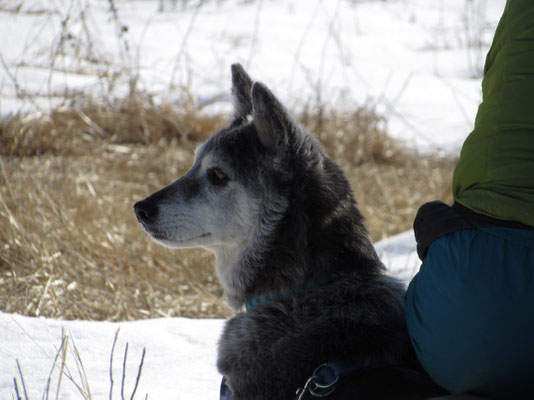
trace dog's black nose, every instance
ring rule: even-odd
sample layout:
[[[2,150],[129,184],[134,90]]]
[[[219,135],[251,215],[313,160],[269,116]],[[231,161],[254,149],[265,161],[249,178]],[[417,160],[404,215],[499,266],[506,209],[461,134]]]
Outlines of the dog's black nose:
[[[134,205],[134,210],[137,218],[139,222],[144,223],[149,223],[153,221],[157,217],[158,211],[158,207],[150,202],[146,201],[147,200],[143,200],[138,202]]]

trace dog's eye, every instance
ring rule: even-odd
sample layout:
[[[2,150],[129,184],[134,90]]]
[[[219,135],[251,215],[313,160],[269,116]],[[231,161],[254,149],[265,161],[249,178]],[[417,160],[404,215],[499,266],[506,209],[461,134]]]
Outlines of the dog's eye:
[[[223,171],[218,168],[215,167],[208,170],[207,175],[208,179],[213,185],[218,186],[222,186],[226,184],[230,179]]]

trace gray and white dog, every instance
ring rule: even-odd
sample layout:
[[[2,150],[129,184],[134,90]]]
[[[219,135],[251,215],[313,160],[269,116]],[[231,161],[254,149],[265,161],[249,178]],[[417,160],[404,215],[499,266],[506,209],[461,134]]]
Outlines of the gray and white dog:
[[[239,64],[231,66],[235,118],[229,127],[218,132],[198,148],[193,166],[182,178],[134,205],[135,212],[141,225],[156,242],[172,248],[202,247],[214,251],[216,258],[216,270],[227,300],[236,313],[226,324],[219,342],[217,367],[226,379],[235,400],[291,399],[317,366],[330,360],[355,359],[360,366],[358,374],[346,379],[329,398],[345,399],[376,398],[417,398],[441,393],[417,364],[405,327],[403,305],[404,287],[384,274],[384,267],[376,253],[347,179],[341,170],[325,153],[316,139],[292,118],[284,107],[264,84],[253,81]],[[246,304],[249,311],[240,312]]]

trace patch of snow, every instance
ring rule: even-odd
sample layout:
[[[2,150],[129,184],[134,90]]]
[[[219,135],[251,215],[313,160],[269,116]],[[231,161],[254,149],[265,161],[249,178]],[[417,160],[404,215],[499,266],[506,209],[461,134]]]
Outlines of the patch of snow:
[[[504,6],[503,0],[441,0],[337,1],[307,0],[247,2],[236,0],[201,2],[160,12],[157,1],[116,1],[118,18],[114,19],[107,0],[72,0],[61,8],[55,0],[27,0],[20,12],[7,11],[9,7],[0,8],[0,48],[4,68],[0,68],[0,113],[4,114],[24,109],[55,106],[65,100],[65,94],[79,89],[95,96],[115,96],[127,94],[132,81],[152,95],[156,101],[178,99],[183,88],[201,105],[216,98],[215,109],[227,103],[230,84],[230,64],[241,61],[254,77],[267,83],[291,109],[318,104],[345,109],[352,109],[370,102],[388,119],[390,133],[413,147],[425,151],[456,151],[471,129],[480,97],[480,71],[497,22]],[[49,94],[57,100],[51,101],[37,97],[32,105],[19,96],[24,93]]]
[[[0,349],[0,398],[10,398],[15,392],[13,379],[17,377],[19,392],[22,393],[22,385],[16,362],[19,361],[29,399],[42,398],[46,390],[48,378],[52,377],[49,392],[51,398],[55,398],[58,382],[60,363],[52,370],[54,359],[62,342],[62,329],[69,337],[66,361],[67,371],[74,381],[62,376],[59,399],[82,399],[82,394],[73,382],[81,386],[83,380],[80,376],[76,361],[75,350],[79,353],[92,399],[110,398],[110,358],[115,332],[120,328],[113,358],[113,399],[120,398],[123,364],[126,341],[128,345],[125,373],[125,396],[129,398],[134,388],[143,350],[147,349],[135,398],[162,399],[200,399],[217,398],[221,378],[215,367],[216,345],[223,324],[222,320],[199,320],[180,318],[158,319],[119,323],[79,321],[61,321],[0,313],[0,331],[2,338]]]

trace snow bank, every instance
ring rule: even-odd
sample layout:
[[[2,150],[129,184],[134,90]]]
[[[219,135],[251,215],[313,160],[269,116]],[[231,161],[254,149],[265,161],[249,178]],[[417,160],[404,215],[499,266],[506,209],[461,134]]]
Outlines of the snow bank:
[[[30,399],[43,398],[56,355],[62,342],[62,329],[69,337],[66,366],[75,383],[81,385],[83,380],[80,376],[76,361],[75,351],[79,352],[92,398],[97,399],[109,398],[110,388],[110,358],[115,332],[120,328],[113,359],[113,399],[120,398],[122,374],[125,346],[128,341],[124,391],[125,397],[129,398],[135,386],[143,348],[147,348],[136,398],[144,398],[147,393],[151,399],[217,399],[220,377],[215,367],[216,342],[222,327],[223,320],[197,320],[181,318],[146,320],[120,323],[77,321],[61,321],[0,313],[0,334],[2,338],[0,349],[0,398],[6,399],[15,393],[13,379],[17,377],[19,390],[22,394],[21,382],[16,363],[18,359]],[[59,399],[81,399],[84,395],[65,375],[61,382]],[[53,399],[57,391],[59,362],[53,372],[49,392]]]
[[[69,6],[59,6],[55,0],[27,0],[22,10],[34,10],[30,13],[0,11],[0,44],[2,59],[7,68],[0,68],[0,113],[60,104],[64,94],[80,91],[102,96],[128,93],[128,78],[137,78],[139,87],[160,100],[178,96],[179,88],[186,87],[198,104],[214,104],[215,108],[229,105],[230,64],[239,61],[247,67],[253,76],[268,83],[285,103],[294,108],[316,102],[338,108],[352,109],[369,101],[388,119],[390,133],[413,147],[428,151],[455,151],[472,128],[475,113],[480,100],[480,71],[498,19],[504,6],[503,0],[472,1],[460,0],[436,1],[416,0],[364,1],[337,1],[307,0],[248,2],[234,0],[202,2],[202,6],[180,7],[159,13],[159,1],[140,1],[117,2],[118,22],[125,30],[118,31],[107,0],[71,1]],[[16,93],[37,93],[32,102],[20,100]]]

